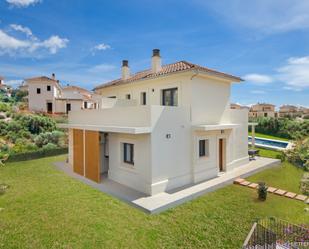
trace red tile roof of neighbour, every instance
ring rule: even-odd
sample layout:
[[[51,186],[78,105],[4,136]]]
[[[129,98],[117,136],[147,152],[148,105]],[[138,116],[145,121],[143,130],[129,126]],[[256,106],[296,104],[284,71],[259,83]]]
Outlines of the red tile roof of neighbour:
[[[76,86],[72,86],[70,85],[62,88],[64,89],[62,90],[74,90],[80,92],[82,94],[92,95],[91,94],[91,92],[86,89]]]
[[[234,80],[238,82],[243,80],[239,77],[228,74],[221,72],[205,67],[201,66],[185,61],[179,61],[179,62],[163,65],[161,70],[159,72],[155,73],[150,69],[142,71],[132,75],[131,77],[126,80],[118,79],[102,84],[94,88],[95,90],[98,89],[107,87],[112,86],[120,85],[134,82],[140,80],[148,79],[157,77],[183,71],[196,70],[207,73],[217,76]]]

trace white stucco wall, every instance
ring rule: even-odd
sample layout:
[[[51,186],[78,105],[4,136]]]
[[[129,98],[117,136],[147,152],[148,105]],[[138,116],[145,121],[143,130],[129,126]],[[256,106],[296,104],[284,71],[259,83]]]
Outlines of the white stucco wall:
[[[147,194],[151,194],[151,190],[150,187],[151,183],[150,176],[151,163],[150,158],[151,158],[150,151],[150,134],[138,135],[120,134],[114,133],[110,133],[108,137],[109,143],[109,166],[108,177],[113,180],[122,184],[130,187],[134,189]],[[123,161],[123,143],[129,143],[134,144],[134,165],[128,164]]]
[[[34,82],[28,82],[29,87],[28,88],[29,93],[28,91],[29,110],[32,111],[37,111],[46,112],[47,110],[47,102],[52,102],[53,104],[53,112],[55,108],[54,98],[58,93],[57,88],[52,84],[54,83],[46,82]],[[41,88],[41,93],[37,95],[37,88]],[[50,85],[51,87],[51,91],[47,91],[47,86]]]

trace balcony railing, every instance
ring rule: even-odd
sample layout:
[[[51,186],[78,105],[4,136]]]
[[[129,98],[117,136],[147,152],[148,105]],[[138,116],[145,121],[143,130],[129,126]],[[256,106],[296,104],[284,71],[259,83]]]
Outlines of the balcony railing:
[[[282,248],[283,249],[287,248],[296,249],[302,249],[309,248],[309,225],[298,225],[292,224],[286,221],[275,218],[269,218],[260,220],[254,223],[251,230],[248,235],[243,245],[242,249],[278,249]]]

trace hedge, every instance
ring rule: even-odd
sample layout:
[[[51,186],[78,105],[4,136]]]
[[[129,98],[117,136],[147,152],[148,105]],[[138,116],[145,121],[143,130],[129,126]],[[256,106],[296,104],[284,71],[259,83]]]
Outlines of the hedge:
[[[11,154],[6,162],[12,162],[23,161],[41,158],[46,157],[60,155],[69,153],[68,152],[68,148],[54,148],[56,149],[51,149],[45,150],[47,149],[41,149],[34,151],[19,153],[15,154]]]

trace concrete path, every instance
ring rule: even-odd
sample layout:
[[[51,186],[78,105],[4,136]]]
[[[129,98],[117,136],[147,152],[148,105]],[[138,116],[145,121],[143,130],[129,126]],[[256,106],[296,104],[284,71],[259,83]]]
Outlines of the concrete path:
[[[247,164],[225,173],[213,179],[180,189],[175,190],[173,191],[165,192],[152,196],[147,196],[144,194],[115,182],[107,178],[103,179],[101,183],[96,183],[81,176],[71,171],[73,169],[64,162],[55,163],[56,167],[71,176],[105,193],[109,194],[134,206],[148,213],[158,213],[190,200],[194,199],[204,194],[233,183],[236,178],[244,178],[270,167],[278,166],[280,164],[280,160],[260,157],[256,157],[256,160],[251,161]]]

